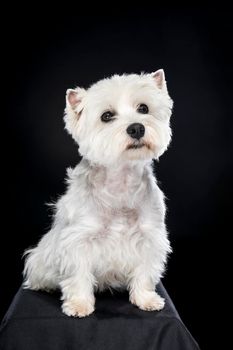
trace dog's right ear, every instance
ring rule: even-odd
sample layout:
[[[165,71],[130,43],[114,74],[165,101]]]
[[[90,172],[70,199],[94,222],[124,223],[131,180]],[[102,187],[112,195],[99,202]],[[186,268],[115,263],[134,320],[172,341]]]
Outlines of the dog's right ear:
[[[68,89],[66,92],[66,99],[68,104],[74,109],[75,109],[75,108],[80,101],[80,98],[78,97],[79,93],[78,95],[78,90],[72,89]]]
[[[64,119],[65,123],[65,127],[70,134],[76,139],[76,130],[78,126],[80,117],[81,117],[83,109],[84,109],[84,98],[86,94],[86,90],[82,88],[77,87],[76,89],[68,89],[66,93],[66,105]]]
[[[77,87],[76,89],[68,89],[66,93],[66,109],[75,112],[75,113],[79,119],[82,110],[83,108],[82,103],[81,103],[84,96],[86,92],[85,89]]]

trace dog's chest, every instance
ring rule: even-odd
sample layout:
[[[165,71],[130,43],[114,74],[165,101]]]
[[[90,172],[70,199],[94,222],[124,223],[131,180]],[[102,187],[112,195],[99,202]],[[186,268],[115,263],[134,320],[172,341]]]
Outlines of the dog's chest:
[[[140,246],[143,240],[143,234],[140,228],[140,213],[138,209],[123,208],[120,210],[103,213],[100,217],[102,227],[92,235],[92,246],[95,247],[95,251],[97,254],[97,266],[101,265],[101,273],[108,273],[108,271],[117,271],[119,272],[131,267],[131,266],[140,254]],[[139,254],[135,254],[137,250]]]
[[[93,207],[92,212],[94,215],[98,229],[93,231],[91,238],[92,242],[98,251],[105,254],[105,259],[109,254],[113,258],[114,254],[121,254],[129,255],[131,250],[135,249],[135,245],[142,241],[143,233],[140,226],[143,221],[143,209],[148,205],[150,193],[148,189],[149,182],[147,170],[144,170],[138,167],[133,168],[126,165],[117,171],[100,168],[96,168],[91,172],[89,177]]]
[[[100,232],[100,236],[103,237],[112,236],[113,239],[114,236],[118,236],[118,240],[121,236],[121,235],[126,236],[129,231],[134,229],[135,230],[139,228],[139,210],[134,208],[134,209],[123,207],[123,208],[115,210],[108,210],[104,212],[101,213],[99,217],[103,228]]]

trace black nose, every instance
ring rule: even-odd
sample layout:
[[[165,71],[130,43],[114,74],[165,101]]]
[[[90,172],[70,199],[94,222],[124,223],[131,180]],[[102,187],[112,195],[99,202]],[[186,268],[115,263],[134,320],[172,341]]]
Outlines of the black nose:
[[[139,140],[140,138],[144,136],[145,132],[145,128],[143,124],[139,123],[134,123],[130,125],[129,125],[126,130],[129,135],[133,138],[135,138]]]

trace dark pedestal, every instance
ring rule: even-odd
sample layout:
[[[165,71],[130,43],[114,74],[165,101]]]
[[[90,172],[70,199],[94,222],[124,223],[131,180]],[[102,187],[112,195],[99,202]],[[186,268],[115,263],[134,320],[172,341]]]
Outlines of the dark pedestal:
[[[69,317],[63,314],[60,307],[59,293],[50,294],[41,292],[19,289],[2,323],[0,332],[0,350],[7,350],[120,350],[199,350],[198,346],[182,322],[175,308],[161,283],[157,290],[166,300],[166,307],[161,312],[148,312],[140,310],[128,302],[128,292],[121,293],[116,292],[112,295],[109,291],[96,295],[96,310],[92,315],[81,319]]]

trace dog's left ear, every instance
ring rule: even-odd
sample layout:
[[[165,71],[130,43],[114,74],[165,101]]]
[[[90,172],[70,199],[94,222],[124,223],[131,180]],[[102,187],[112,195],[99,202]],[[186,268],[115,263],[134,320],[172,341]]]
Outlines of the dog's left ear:
[[[165,74],[163,69],[160,69],[156,71],[151,74],[158,88],[162,90],[167,91],[166,81],[165,78]]]

